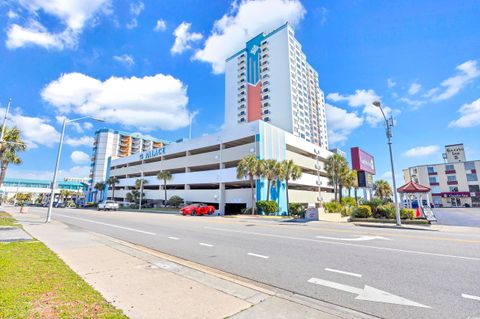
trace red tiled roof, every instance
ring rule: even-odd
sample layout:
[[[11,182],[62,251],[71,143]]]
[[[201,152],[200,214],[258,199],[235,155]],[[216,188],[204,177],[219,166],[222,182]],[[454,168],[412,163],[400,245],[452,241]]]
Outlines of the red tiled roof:
[[[397,191],[400,193],[426,193],[430,191],[430,188],[419,184],[412,181],[411,181],[406,184],[398,188]]]

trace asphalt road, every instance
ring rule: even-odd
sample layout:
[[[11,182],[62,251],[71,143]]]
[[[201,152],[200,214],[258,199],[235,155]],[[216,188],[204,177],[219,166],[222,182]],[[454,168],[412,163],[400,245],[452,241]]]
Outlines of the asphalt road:
[[[480,227],[480,208],[435,208],[434,211],[437,218],[439,224],[446,225],[464,226],[475,227]]]
[[[213,217],[187,216],[124,212],[98,212],[89,210],[55,209],[53,218],[69,224],[149,247],[176,256],[307,296],[385,318],[480,318],[480,232],[473,228],[468,231],[455,230],[438,232],[432,231],[365,228],[351,225],[321,222],[301,224],[272,221]],[[30,212],[45,215],[46,210],[41,208],[31,208]]]

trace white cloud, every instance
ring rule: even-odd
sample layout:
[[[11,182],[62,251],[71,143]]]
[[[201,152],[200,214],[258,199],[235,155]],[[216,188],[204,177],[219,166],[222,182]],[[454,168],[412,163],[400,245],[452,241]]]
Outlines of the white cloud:
[[[379,108],[372,105],[373,101],[380,101],[380,97],[376,94],[374,90],[368,89],[370,90],[360,89],[361,90],[356,90],[354,94],[348,95],[342,95],[338,93],[331,93],[327,95],[327,99],[335,102],[346,101],[350,107],[364,107],[362,112],[365,117],[366,122],[372,126],[376,126],[376,125],[384,120],[383,116]],[[387,117],[391,112],[391,108],[386,106],[382,106],[384,111]]]
[[[438,145],[430,145],[426,146],[420,146],[412,148],[403,153],[403,156],[408,157],[422,157],[429,156],[435,154],[439,152],[440,148]]]
[[[76,113],[81,115],[105,118],[110,123],[119,123],[126,126],[135,127],[141,130],[151,130],[155,129],[174,130],[188,125],[190,114],[186,106],[188,102],[186,86],[179,80],[169,75],[158,74],[141,78],[133,77],[129,78],[111,77],[104,82],[80,73],[68,73],[62,75],[56,80],[48,84],[41,93],[43,99],[54,106],[62,113]]]
[[[9,119],[9,125],[18,127],[22,133],[22,138],[29,148],[36,148],[40,145],[51,146],[59,141],[60,135],[58,131],[50,124],[48,120],[42,118],[26,116],[19,113],[13,113]],[[4,109],[0,109],[1,114],[5,113]]]
[[[460,114],[461,114],[459,118],[449,123],[449,127],[453,127],[466,128],[480,125],[480,98],[470,103],[464,104],[459,110]]]
[[[326,106],[327,118],[327,125],[328,129],[329,143],[332,145],[346,140],[353,130],[359,127],[363,124],[363,118],[359,117],[357,114],[348,112],[344,109],[327,104]]]
[[[53,180],[53,171],[43,170],[30,170],[20,169],[16,167],[12,166],[7,172],[7,177],[12,178],[39,179],[37,180]],[[68,169],[60,169],[57,176],[58,180],[62,180],[67,177],[74,177],[85,178],[89,176],[90,170],[90,166],[86,165],[77,165],[79,166],[74,166]]]
[[[90,122],[84,122],[83,124],[83,128],[86,130],[91,130],[93,128],[93,124]]]
[[[242,48],[247,40],[257,35],[262,32],[267,32],[273,30],[283,24],[287,21],[294,26],[300,22],[306,13],[305,9],[299,0],[270,0],[256,1],[242,0],[233,2],[230,12],[222,16],[219,20],[215,21],[211,34],[205,42],[204,48],[195,52],[194,59],[212,64],[212,71],[217,74],[224,72],[225,60],[231,55]]]
[[[393,80],[394,79],[389,78],[387,80],[387,86],[390,88],[394,87],[394,85],[395,87],[397,83]]]
[[[135,3],[130,3],[130,11],[129,9],[130,14],[132,17],[131,21],[125,26],[129,29],[131,29],[136,28],[138,25],[138,21],[137,19],[138,17],[144,9],[145,7],[143,2],[139,2]]]
[[[12,10],[10,9],[7,13],[7,17],[10,19],[16,19],[18,16],[18,14]]]
[[[189,31],[192,23],[182,22],[174,31],[175,40],[174,44],[170,50],[171,54],[179,54],[183,52],[188,49],[191,49],[191,44],[202,39],[204,35],[194,32],[192,33]]]
[[[414,95],[420,91],[422,86],[418,83],[415,82],[411,84],[408,90],[408,92],[410,95]]]
[[[415,108],[417,108],[421,106],[427,102],[423,100],[418,100],[412,99],[405,97],[403,97],[399,99],[400,101],[405,103]]]
[[[66,136],[68,137],[65,137],[65,144],[66,144],[73,147],[83,146],[87,146],[91,147],[95,141],[93,137],[89,136],[73,137]]]
[[[85,164],[90,163],[90,157],[87,153],[80,151],[75,150],[75,151],[72,152],[70,156],[71,160],[76,164]]]
[[[469,60],[461,64],[456,67],[457,71],[457,75],[451,77],[445,80],[441,84],[442,89],[443,87],[443,92],[437,95],[433,95],[432,100],[437,101],[445,100],[454,96],[467,85],[476,78],[480,76],[480,70],[477,66],[477,61],[473,60]],[[437,91],[433,91],[435,94],[438,90]]]
[[[87,21],[95,17],[98,12],[109,13],[110,0],[84,0],[80,1],[76,0],[19,0],[18,4],[29,14],[27,26],[22,26],[18,24],[13,24],[8,27],[6,45],[10,49],[14,49],[31,45],[41,46],[47,49],[57,49],[72,48],[76,46],[79,36]],[[43,26],[38,20],[41,13],[56,17],[64,26],[64,31],[53,33]]]
[[[116,61],[128,67],[129,67],[135,64],[134,58],[130,55],[124,54],[123,55],[115,56],[113,57],[115,61]]]
[[[157,32],[161,31],[165,31],[166,29],[166,23],[163,19],[159,19],[159,21],[158,19],[154,28],[154,31],[158,31]]]

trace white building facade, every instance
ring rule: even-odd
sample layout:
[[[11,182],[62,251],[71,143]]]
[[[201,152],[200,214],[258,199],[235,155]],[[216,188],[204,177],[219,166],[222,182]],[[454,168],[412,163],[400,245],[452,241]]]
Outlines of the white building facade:
[[[146,137],[137,133],[129,133],[121,131],[109,129],[101,129],[95,132],[95,139],[93,147],[91,162],[91,169],[89,177],[89,201],[98,200],[94,187],[95,183],[104,182],[108,179],[108,173],[110,165],[109,160],[124,157],[165,146],[167,142]]]
[[[480,207],[480,185],[478,177],[478,172],[480,172],[480,160],[467,161],[465,156],[463,144],[446,145],[444,155],[445,163],[430,164],[414,166],[403,170],[405,182],[414,181],[420,184],[431,188],[429,195],[430,202],[434,203],[436,207]]]
[[[260,34],[245,43],[245,47],[226,60],[225,79],[225,126],[229,127],[258,120],[262,120],[269,123],[324,149],[328,149],[328,143],[326,117],[326,110],[323,91],[320,90],[318,74],[308,62],[300,43],[296,40],[293,28],[287,23],[272,32]]]
[[[115,189],[115,201],[126,201],[127,194],[134,189],[136,180],[143,177],[146,182],[144,186],[145,199],[153,203],[159,203],[164,201],[163,181],[156,178],[157,173],[164,170],[172,173],[172,179],[167,182],[167,199],[175,195],[182,197],[187,202],[201,202],[215,205],[221,213],[239,213],[242,208],[251,206],[251,189],[247,179],[237,179],[236,168],[241,159],[251,154],[255,155],[260,159],[275,159],[279,161],[291,158],[302,170],[302,176],[298,181],[289,181],[289,201],[313,205],[321,201],[330,201],[333,197],[333,190],[328,184],[328,179],[323,167],[325,159],[332,154],[325,149],[262,121],[256,121],[243,125],[240,130],[236,125],[217,133],[177,143],[173,143],[161,148],[111,160],[110,175],[118,178],[120,182]],[[280,214],[287,214],[285,182],[281,182],[270,190],[271,199],[279,202]],[[255,188],[255,200],[266,200],[267,186],[266,180],[258,179]],[[112,189],[107,196],[112,197]]]

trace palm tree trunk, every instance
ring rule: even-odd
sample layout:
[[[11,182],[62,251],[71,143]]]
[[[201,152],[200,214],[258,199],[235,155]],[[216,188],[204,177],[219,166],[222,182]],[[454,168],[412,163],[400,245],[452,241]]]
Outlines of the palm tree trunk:
[[[5,178],[7,167],[8,164],[4,162],[2,162],[0,174],[0,186],[3,185],[4,180]],[[2,202],[2,198],[0,195],[0,205]]]
[[[267,186],[267,201],[269,201],[270,197],[270,193],[271,181],[272,180],[268,179]]]
[[[351,197],[351,188],[348,188],[348,197]]]
[[[164,202],[164,207],[166,207],[167,203],[167,194],[166,183],[166,179],[164,179],[164,193],[165,197]]]
[[[288,179],[285,179],[286,187],[286,193],[287,209],[287,215],[290,215],[289,208],[289,196],[288,192],[289,186]]]
[[[337,178],[334,178],[334,184],[333,182],[334,186],[333,184],[334,188],[334,194],[335,202],[339,201],[338,200],[338,182]]]
[[[254,181],[253,176],[250,176],[251,195],[251,209],[252,213],[250,214],[254,215],[255,213],[254,192]]]
[[[356,206],[358,206],[358,201],[357,192],[357,188],[354,188],[354,193]]]
[[[112,185],[112,200],[115,201],[115,195],[114,197],[115,193],[115,185],[116,184]]]
[[[339,201],[341,204],[342,200],[342,195],[343,189],[343,185],[339,184]]]

